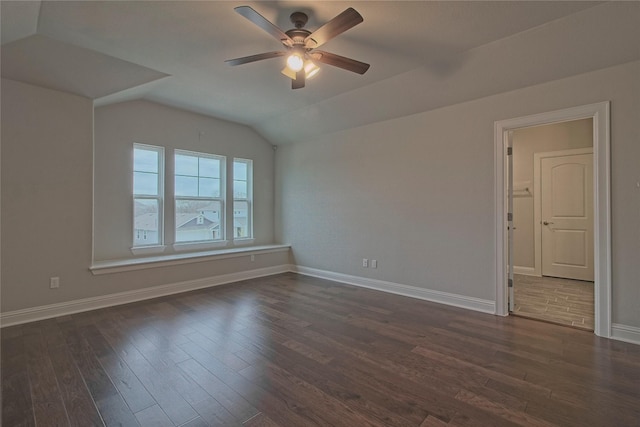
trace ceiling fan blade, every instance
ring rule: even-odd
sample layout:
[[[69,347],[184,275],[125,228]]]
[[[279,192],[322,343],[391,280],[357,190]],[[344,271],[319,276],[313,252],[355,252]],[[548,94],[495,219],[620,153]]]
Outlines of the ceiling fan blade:
[[[333,38],[360,23],[363,22],[363,18],[354,8],[348,8],[340,14],[311,34],[305,38],[305,48],[314,48],[319,47]]]
[[[350,58],[327,52],[314,50],[312,53],[312,58],[317,61],[353,72],[360,74],[364,74],[369,69],[370,65]]]
[[[269,34],[287,46],[293,46],[293,41],[285,32],[262,16],[252,8],[248,6],[240,6],[233,9],[238,13],[243,16]]]
[[[234,66],[248,63],[266,59],[269,59],[286,55],[287,51],[272,51],[274,52],[269,52],[238,58],[227,60],[225,62],[232,66]]]
[[[304,69],[301,70],[296,73],[296,78],[292,80],[292,89],[297,89],[305,87],[305,81],[306,77],[305,74],[306,74]]]

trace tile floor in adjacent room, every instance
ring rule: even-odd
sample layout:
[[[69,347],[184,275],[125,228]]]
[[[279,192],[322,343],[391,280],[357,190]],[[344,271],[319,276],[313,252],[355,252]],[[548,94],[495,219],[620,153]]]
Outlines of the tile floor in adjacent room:
[[[593,282],[582,281],[551,277],[540,277],[521,275],[514,275],[514,314],[522,316],[590,330],[594,330],[594,301]]]

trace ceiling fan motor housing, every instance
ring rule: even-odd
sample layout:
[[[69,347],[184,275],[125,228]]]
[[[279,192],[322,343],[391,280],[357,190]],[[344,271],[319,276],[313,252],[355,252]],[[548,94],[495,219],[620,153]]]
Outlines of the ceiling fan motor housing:
[[[305,29],[292,29],[285,32],[286,35],[290,37],[293,41],[293,45],[295,46],[300,45],[304,46],[305,44],[305,40],[311,33],[311,32]]]

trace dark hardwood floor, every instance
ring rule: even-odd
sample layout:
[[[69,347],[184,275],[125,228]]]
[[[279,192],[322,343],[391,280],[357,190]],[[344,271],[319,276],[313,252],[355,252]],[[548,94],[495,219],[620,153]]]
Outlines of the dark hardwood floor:
[[[286,274],[2,329],[2,426],[26,426],[268,426],[513,426],[640,426],[640,346],[599,338],[588,332],[515,317],[502,318],[293,274]]]

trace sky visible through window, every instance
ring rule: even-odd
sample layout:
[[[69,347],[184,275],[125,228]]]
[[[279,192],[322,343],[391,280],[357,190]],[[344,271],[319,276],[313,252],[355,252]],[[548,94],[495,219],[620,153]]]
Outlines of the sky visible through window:
[[[200,197],[220,197],[220,160],[216,159],[189,155],[175,154],[175,196]]]
[[[158,152],[150,150],[135,148],[134,151],[134,194],[143,195],[158,195]]]
[[[246,198],[248,193],[247,188],[248,175],[247,172],[247,163],[243,161],[234,161],[234,172],[233,176],[234,180],[234,198]]]

